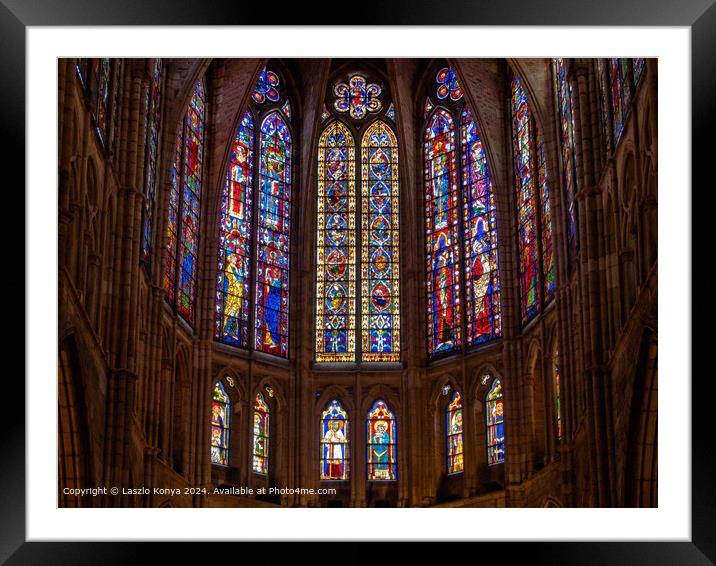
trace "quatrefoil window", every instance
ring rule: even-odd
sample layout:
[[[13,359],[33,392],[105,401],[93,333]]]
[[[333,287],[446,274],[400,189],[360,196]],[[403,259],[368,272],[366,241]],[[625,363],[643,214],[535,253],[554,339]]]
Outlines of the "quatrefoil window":
[[[381,107],[381,102],[378,98],[382,92],[380,86],[372,83],[368,84],[365,78],[360,75],[353,75],[349,80],[348,84],[344,83],[339,83],[334,86],[334,93],[337,98],[334,103],[335,109],[340,112],[349,112],[351,117],[355,119],[362,119],[370,112],[377,112]]]

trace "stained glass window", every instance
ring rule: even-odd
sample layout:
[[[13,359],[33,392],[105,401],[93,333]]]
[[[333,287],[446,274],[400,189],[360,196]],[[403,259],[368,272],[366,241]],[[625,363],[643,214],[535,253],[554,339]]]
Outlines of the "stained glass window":
[[[276,73],[269,71],[264,68],[260,74],[255,88],[252,94],[253,100],[258,104],[262,104],[268,101],[273,102],[277,102],[279,99],[278,84],[279,86],[279,79]]]
[[[382,106],[380,99],[381,89],[378,84],[369,84],[363,76],[359,75],[354,75],[349,79],[348,84],[344,83],[339,83],[334,86],[334,93],[336,97],[334,104],[334,108],[340,112],[349,112],[350,116],[355,119],[361,119],[367,116],[369,112],[377,112]]]
[[[495,379],[486,397],[486,419],[487,439],[488,465],[498,464],[504,462],[504,412],[502,386],[499,379]]]
[[[227,343],[246,348],[249,341],[249,312],[251,268],[253,192],[254,124],[251,113],[247,111],[239,127],[232,146],[232,152],[224,186],[221,208],[221,232],[219,246],[219,260],[215,328],[215,337]]]
[[[459,222],[457,169],[456,162],[456,134],[453,116],[446,109],[438,108],[429,120],[424,135],[424,173],[425,195],[426,245],[428,344],[429,354],[451,352],[462,345],[461,328],[460,275],[458,229]]]
[[[185,116],[183,126],[177,137],[175,149],[175,157],[171,172],[172,186],[170,192],[167,259],[165,277],[165,287],[168,299],[177,306],[179,314],[190,324],[194,323],[199,225],[202,188],[202,167],[204,156],[205,95],[203,82],[198,80],[194,92]]]
[[[262,122],[260,134],[259,191],[257,236],[255,332],[255,348],[260,351],[287,358],[288,350],[289,257],[291,210],[292,170],[291,152],[292,142],[288,126],[279,112],[275,111],[266,116]]]
[[[394,415],[387,406],[385,401],[379,400],[374,403],[368,414],[367,423],[367,480],[395,480],[397,476],[396,439],[396,423]]]
[[[320,118],[321,120],[321,122],[325,122],[329,117],[330,119],[330,114],[327,109],[324,103],[322,110]]]
[[[152,67],[152,74],[146,101],[146,112],[145,116],[146,132],[145,204],[143,213],[142,242],[141,258],[145,263],[149,262],[152,239],[153,219],[153,210],[156,192],[156,176],[159,141],[161,110],[160,106],[161,94],[162,59],[155,58]]]
[[[627,116],[629,112],[633,94],[632,90],[643,73],[645,65],[645,59],[611,58],[597,60],[597,69],[601,94],[601,118],[607,155],[614,150],[622,134]]]
[[[264,68],[252,93],[253,104],[245,113],[235,135],[226,172],[221,204],[221,216],[215,312],[215,339],[231,345],[259,351],[284,358],[288,357],[290,256],[293,177],[293,142],[288,120],[292,113],[290,101],[279,89],[280,81],[278,73]]]
[[[432,102],[429,97],[427,97],[425,102],[424,109],[424,119],[428,119],[427,118],[434,107],[433,103]]]
[[[376,121],[366,131],[363,137],[361,158],[362,168],[361,215],[362,223],[361,270],[362,308],[362,352],[364,361],[400,361],[399,246],[399,185],[397,140],[392,130],[383,121]]]
[[[537,130],[537,153],[541,227],[543,290],[545,303],[554,298],[555,288],[555,272],[552,241],[552,229],[549,178],[547,169],[544,145],[540,132]]]
[[[393,104],[391,103],[389,107],[386,111],[386,116],[392,120],[394,121],[396,120],[395,113],[395,109]]]
[[[469,345],[479,344],[499,336],[501,331],[500,300],[500,287],[498,269],[495,200],[484,147],[477,130],[477,126],[470,110],[464,108],[461,117],[464,243],[467,331],[467,341]]]
[[[110,103],[112,72],[112,61],[108,58],[98,58],[92,59],[97,91],[96,96],[96,102],[93,114],[95,121],[96,129],[102,144],[106,146],[108,138]]]
[[[556,435],[558,440],[561,440],[562,436],[561,398],[560,382],[559,353],[556,342],[553,349],[552,360],[553,386],[556,426]]]
[[[447,451],[447,474],[454,474],[464,471],[463,452],[463,410],[460,392],[455,391],[446,411]]]
[[[332,400],[322,414],[321,419],[320,460],[320,480],[346,480],[350,478],[350,423],[347,413],[337,400]]]
[[[534,134],[526,95],[520,83],[519,78],[515,76],[513,80],[512,100],[514,163],[516,187],[517,219],[519,254],[519,282],[521,305],[521,314],[523,323],[529,320],[538,312],[540,297],[540,289],[538,271],[540,267],[538,246],[537,207],[534,174]]]
[[[570,257],[574,257],[577,250],[577,241],[575,232],[576,222],[576,210],[575,195],[577,191],[574,132],[573,101],[573,85],[567,74],[567,70],[562,59],[558,58],[554,60],[559,106],[563,176],[567,204],[568,238]]]
[[[618,142],[623,130],[626,112],[625,103],[624,79],[622,75],[622,67],[618,58],[610,58],[608,61],[608,71],[612,117],[612,121],[614,145]]]
[[[218,381],[215,385],[212,398],[211,421],[211,460],[213,464],[228,465],[229,459],[228,453],[229,445],[229,427],[230,401],[222,383]]]
[[[292,114],[291,110],[291,106],[289,100],[286,100],[283,106],[282,105],[282,110],[286,117],[290,120]]]
[[[327,126],[319,139],[318,174],[318,204],[316,318],[316,360],[342,362],[355,361],[356,276],[355,239],[356,207],[355,184],[355,147],[353,137],[345,125],[336,121]]]
[[[443,100],[449,97],[453,101],[457,101],[463,97],[463,91],[456,74],[451,67],[444,67],[437,72],[436,79],[438,85],[436,93],[438,99]]]
[[[253,448],[253,472],[264,475],[268,474],[269,454],[269,409],[262,394],[258,393],[255,399],[254,410],[253,440],[252,444]]]

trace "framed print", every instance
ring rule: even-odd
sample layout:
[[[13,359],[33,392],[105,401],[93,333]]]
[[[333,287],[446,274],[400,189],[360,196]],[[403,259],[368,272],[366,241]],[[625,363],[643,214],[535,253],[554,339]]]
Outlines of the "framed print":
[[[25,427],[11,422],[4,481],[6,536],[2,557],[11,563],[72,560],[67,542],[114,541],[110,547],[72,543],[71,552],[116,559],[130,541],[500,541],[484,551],[501,558],[517,551],[507,541],[529,541],[537,556],[554,560],[707,562],[715,557],[713,475],[707,463],[702,383],[691,379],[691,170],[707,164],[715,8],[703,2],[673,7],[608,3],[581,14],[558,3],[509,15],[498,8],[388,6],[377,21],[358,16],[350,26],[313,26],[292,8],[272,22],[248,9],[236,23],[212,7],[193,6],[180,14],[160,2],[123,11],[4,2],[4,117],[15,140],[8,163],[25,162],[27,255]]]

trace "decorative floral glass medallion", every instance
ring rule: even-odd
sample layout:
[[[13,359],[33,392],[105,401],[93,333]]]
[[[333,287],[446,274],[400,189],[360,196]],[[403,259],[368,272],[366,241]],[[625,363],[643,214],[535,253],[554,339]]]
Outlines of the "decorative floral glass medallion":
[[[259,76],[256,87],[251,96],[256,103],[261,104],[267,101],[276,102],[279,100],[279,93],[277,88],[280,82],[278,76],[272,71],[267,71],[264,67],[264,69]]]
[[[452,101],[456,101],[462,98],[463,94],[462,88],[457,79],[455,72],[450,67],[444,67],[436,74],[436,80],[438,84],[437,93],[436,93],[439,100],[443,100],[449,96]]]
[[[335,109],[340,112],[349,112],[351,117],[355,119],[362,119],[370,112],[376,112],[381,109],[381,103],[379,97],[382,91],[379,85],[373,83],[369,84],[363,76],[359,75],[353,75],[349,80],[348,84],[344,83],[339,83],[334,86],[334,93],[337,98],[334,103]]]

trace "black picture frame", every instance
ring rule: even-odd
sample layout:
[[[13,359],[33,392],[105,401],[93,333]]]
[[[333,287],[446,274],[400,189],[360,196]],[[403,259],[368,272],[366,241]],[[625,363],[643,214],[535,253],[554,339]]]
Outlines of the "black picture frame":
[[[479,4],[460,0],[436,2],[423,1],[380,3],[380,9],[355,10],[351,4],[334,3],[322,10],[331,16],[330,26],[338,23],[392,25],[457,25],[682,26],[691,27],[692,103],[692,173],[708,182],[701,185],[707,190],[713,185],[713,176],[706,177],[706,168],[713,159],[714,104],[716,57],[716,4],[711,0],[668,2],[664,0],[639,0],[635,3],[612,0],[579,4],[565,0],[537,1],[521,7],[515,0]],[[5,163],[24,164],[25,132],[25,95],[26,27],[31,26],[101,25],[265,25],[266,7],[256,3],[238,8],[236,3],[218,2],[177,3],[169,0],[113,2],[109,0],[53,2],[49,0],[3,0],[0,4],[0,43],[3,47],[0,68],[2,83],[0,110],[6,138]],[[482,544],[474,559],[509,561],[517,557],[554,564],[707,564],[716,562],[716,472],[712,436],[713,423],[707,422],[711,401],[708,372],[692,380],[692,533],[690,542],[547,542]],[[147,556],[141,543],[111,543],[25,542],[25,417],[4,410],[2,462],[0,466],[0,560],[9,564],[114,564]],[[292,24],[315,25],[317,9],[298,2],[271,11],[272,24]],[[6,404],[18,405],[25,392],[21,381],[8,373],[4,384]],[[368,560],[376,550],[355,544],[355,550],[344,548],[341,553],[359,561]],[[186,550],[175,545],[162,549],[162,563],[185,556]],[[705,237],[703,225],[694,221],[692,235],[695,244]],[[13,167],[19,178],[14,187],[25,186],[24,167]],[[701,344],[705,336],[693,332],[693,346]],[[669,376],[668,379],[691,379],[691,376]],[[711,257],[713,250],[705,251],[704,257]],[[52,135],[53,125],[48,125],[48,135]],[[24,211],[24,198],[19,204]]]

